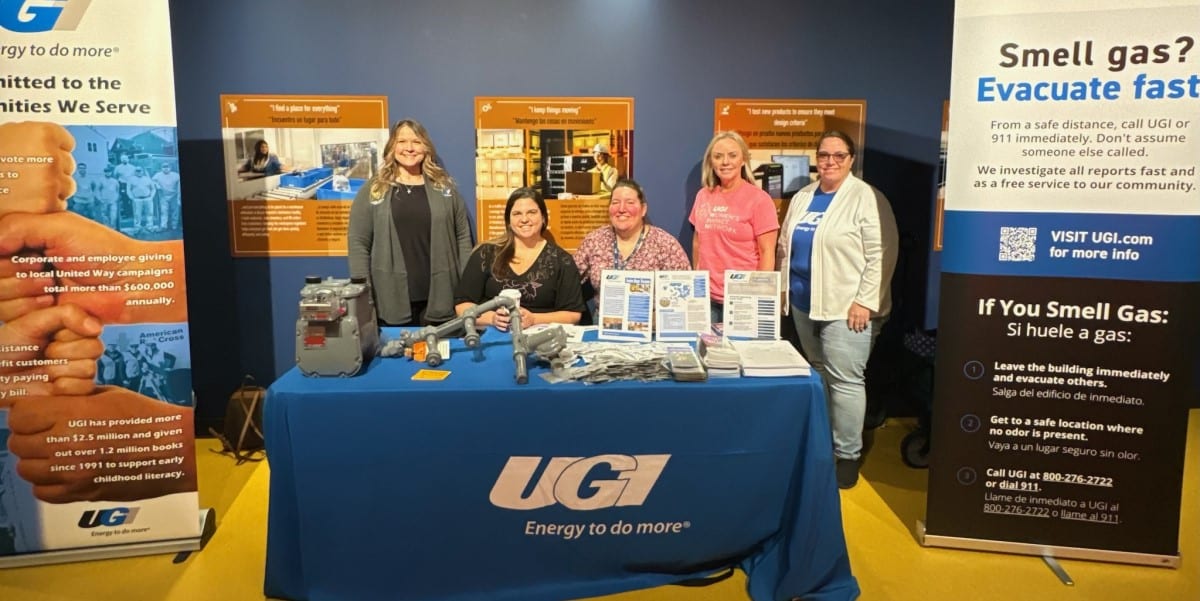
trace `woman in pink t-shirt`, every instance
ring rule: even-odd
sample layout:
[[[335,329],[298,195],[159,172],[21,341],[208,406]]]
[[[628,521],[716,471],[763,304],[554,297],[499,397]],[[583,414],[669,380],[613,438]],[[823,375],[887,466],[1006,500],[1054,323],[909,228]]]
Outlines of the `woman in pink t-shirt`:
[[[723,322],[724,278],[726,270],[771,271],[775,269],[775,248],[779,227],[776,209],[771,196],[756,185],[748,164],[749,150],[745,140],[735,131],[720,132],[712,138],[702,160],[707,166],[702,175],[702,189],[697,193],[689,219],[695,230],[692,245],[692,254],[696,269],[709,271],[711,283],[712,317],[714,323]]]

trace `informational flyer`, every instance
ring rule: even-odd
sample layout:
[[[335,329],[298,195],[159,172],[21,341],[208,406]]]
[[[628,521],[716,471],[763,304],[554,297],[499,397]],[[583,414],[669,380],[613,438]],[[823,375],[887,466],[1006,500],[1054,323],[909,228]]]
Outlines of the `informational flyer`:
[[[168,3],[164,1],[98,0],[30,5],[14,20],[7,4],[0,20],[5,57],[0,100],[0,557],[55,550],[180,539],[199,536],[190,352],[181,221],[181,196]]]
[[[617,270],[603,270],[601,274],[597,318],[599,323],[598,338],[604,340],[621,340],[647,342],[651,340],[653,330],[652,325],[654,315],[655,271]]]
[[[221,95],[222,131],[230,227],[231,253],[236,257],[287,256],[346,256],[350,205],[357,192],[376,173],[383,156],[389,133],[386,96],[366,96]]]
[[[493,239],[505,233],[504,210],[509,195],[518,188],[529,187],[539,190],[548,204],[549,226],[558,244],[570,252],[574,251],[587,233],[609,223],[608,209],[613,184],[621,177],[633,178],[633,149],[634,103],[632,98],[552,97],[529,98],[507,97],[476,97],[475,102],[476,140],[476,217],[479,241]]]
[[[1200,359],[1200,260],[1200,76],[1193,47],[1200,18],[1200,2],[1147,2],[1134,8],[1115,1],[1026,2],[996,3],[961,0],[956,4],[950,134],[939,327],[926,541],[931,544],[1167,566],[1178,565],[1180,504],[1188,409],[1196,394],[1195,375]]]
[[[780,335],[781,292],[780,275],[778,271],[748,271],[726,270],[725,275],[724,325],[723,330],[724,337],[736,339],[778,339]]]
[[[860,149],[865,145],[865,100],[745,99],[719,98],[715,100],[714,132],[735,130],[745,139],[750,150],[749,165],[760,186],[775,200],[781,221],[791,197],[816,177],[816,154],[818,142],[823,131],[839,130],[851,137]],[[861,150],[853,165],[854,174],[861,176],[863,161]]]
[[[695,340],[698,334],[710,332],[711,323],[709,271],[655,271],[655,293],[656,299],[655,326],[656,338],[661,341],[674,339]]]

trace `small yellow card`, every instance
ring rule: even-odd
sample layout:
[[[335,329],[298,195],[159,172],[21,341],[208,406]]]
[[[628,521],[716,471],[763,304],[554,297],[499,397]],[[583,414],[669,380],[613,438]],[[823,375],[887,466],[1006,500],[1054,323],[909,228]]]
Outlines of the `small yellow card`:
[[[410,378],[415,381],[438,381],[443,380],[449,376],[452,372],[444,370],[420,369]]]

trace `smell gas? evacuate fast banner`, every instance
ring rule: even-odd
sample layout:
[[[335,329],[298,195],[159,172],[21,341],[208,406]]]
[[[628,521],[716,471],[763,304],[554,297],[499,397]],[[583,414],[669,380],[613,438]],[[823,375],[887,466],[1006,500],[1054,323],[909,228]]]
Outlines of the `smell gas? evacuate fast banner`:
[[[1004,3],[959,1],[956,14],[940,313],[926,541],[930,544],[1169,566],[1177,565],[1181,488],[1188,410],[1196,395],[1200,293],[1200,57],[1193,52],[1200,9],[1197,2],[1150,2],[1131,9],[1118,2]]]

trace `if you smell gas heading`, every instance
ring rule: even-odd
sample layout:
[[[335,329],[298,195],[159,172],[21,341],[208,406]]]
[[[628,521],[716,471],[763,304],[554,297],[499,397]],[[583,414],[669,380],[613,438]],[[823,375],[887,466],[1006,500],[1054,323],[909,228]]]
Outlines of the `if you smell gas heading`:
[[[1070,304],[1052,300],[1044,303],[1019,302],[1011,299],[982,298],[978,300],[978,314],[982,316],[1046,318],[1087,320],[1094,321],[1110,321],[1114,315],[1119,322],[1146,324],[1168,324],[1169,309],[1148,309],[1129,304],[1121,304],[1113,312],[1113,303],[1105,301],[1084,305]]]
[[[1165,65],[1173,62],[1186,63],[1195,43],[1193,35],[1183,34],[1169,42],[1159,41],[1147,44],[1127,44],[1113,45],[1105,52],[1092,40],[1076,40],[1059,47],[1024,47],[1015,42],[1005,43],[998,48],[1000,56],[999,67],[1024,69],[1090,67],[1097,65],[1096,54],[1104,52],[1109,72],[1120,73],[1130,66]],[[978,102],[1037,102],[1115,100],[1121,98],[1123,87],[1121,81],[1101,79],[1098,75],[1087,79],[1072,79],[1028,81],[1005,81],[993,75],[978,77],[976,96]],[[1194,73],[1175,78],[1163,79],[1152,77],[1143,72],[1132,77],[1133,99],[1161,100],[1165,99],[1200,98],[1200,75]]]

